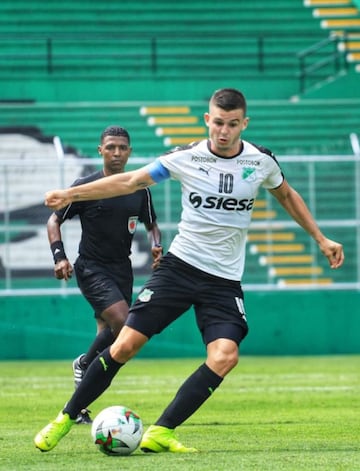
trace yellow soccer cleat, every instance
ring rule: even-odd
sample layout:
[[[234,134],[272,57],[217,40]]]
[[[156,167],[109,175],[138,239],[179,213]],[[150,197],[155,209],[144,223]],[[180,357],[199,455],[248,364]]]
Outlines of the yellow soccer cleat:
[[[70,430],[75,421],[71,419],[67,413],[60,412],[54,421],[51,422],[38,433],[35,437],[34,442],[36,447],[43,452],[51,451],[58,443]]]
[[[148,428],[143,437],[140,444],[140,449],[145,453],[149,452],[156,453],[166,452],[181,453],[191,453],[198,452],[198,450],[194,448],[190,448],[186,447],[180,442],[176,439],[175,435],[175,431],[166,427],[153,425]]]

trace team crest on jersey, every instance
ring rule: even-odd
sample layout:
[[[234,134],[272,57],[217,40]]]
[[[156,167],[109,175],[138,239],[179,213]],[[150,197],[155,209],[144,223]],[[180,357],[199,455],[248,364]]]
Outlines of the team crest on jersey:
[[[243,168],[242,177],[245,181],[245,179],[250,180],[249,177],[255,172],[255,168],[245,167]]]
[[[136,230],[138,217],[136,216],[130,216],[128,220],[128,230],[130,234],[134,234]]]
[[[148,289],[144,289],[140,294],[138,298],[140,301],[145,302],[149,302],[151,298],[152,294],[154,294],[154,292],[152,290]]]

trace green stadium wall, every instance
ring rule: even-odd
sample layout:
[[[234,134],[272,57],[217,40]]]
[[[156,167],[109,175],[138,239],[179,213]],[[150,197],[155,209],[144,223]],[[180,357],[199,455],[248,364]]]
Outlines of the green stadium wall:
[[[208,100],[214,90],[223,87],[233,87],[241,89],[250,99],[286,99],[298,93],[298,80],[285,78],[277,79],[258,78],[206,79],[196,80],[192,79],[174,78],[170,80],[154,79],[136,79],[126,80],[116,79],[90,80],[65,79],[61,78],[29,80],[25,81],[15,78],[10,81],[6,81],[6,87],[0,76],[0,82],[3,86],[0,99],[4,101],[24,102],[91,101],[145,101]]]
[[[302,291],[251,292],[246,293],[246,306],[250,330],[241,347],[242,353],[246,355],[302,355],[347,354],[360,353],[359,333],[360,329],[360,291],[310,290]],[[88,305],[80,295],[58,295],[45,297],[5,297],[0,299],[1,310],[0,323],[0,360],[39,359],[71,359],[87,349],[95,333],[95,323]],[[192,309],[162,333],[151,340],[137,356],[145,358],[203,357],[205,352],[194,318]]]
[[[122,80],[118,79],[90,80],[86,81],[73,79],[53,78],[52,80],[42,79],[22,81],[14,79],[5,83],[0,78],[0,82],[3,86],[0,99],[5,102],[41,102],[98,101],[172,101],[191,101],[208,100],[215,89],[226,87],[234,87],[242,90],[249,100],[282,99],[290,99],[299,95],[299,79],[278,78],[278,79],[259,76],[251,78],[243,77],[228,79],[203,79],[199,80],[179,78],[174,78],[170,80],[152,79],[142,79]],[[325,99],[350,98],[358,97],[359,79],[359,74],[350,69],[346,74],[334,76],[327,80],[315,83],[309,78],[306,83],[306,91],[302,94],[301,98]]]

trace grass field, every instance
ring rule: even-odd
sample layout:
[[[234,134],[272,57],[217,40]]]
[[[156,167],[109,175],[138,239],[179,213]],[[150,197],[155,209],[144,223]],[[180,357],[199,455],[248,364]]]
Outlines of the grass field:
[[[187,445],[197,447],[201,453],[183,455],[167,454],[144,454],[138,450],[130,457],[108,457],[100,453],[92,443],[90,436],[90,426],[76,425],[52,452],[41,453],[33,446],[33,438],[37,431],[55,416],[73,389],[71,362],[0,362],[1,387],[0,392],[0,469],[10,471],[52,470],[85,471],[117,470],[162,471],[179,470],[210,471],[264,470],[349,471],[360,470],[360,356],[292,357],[250,357],[244,356],[234,371],[227,377],[220,388],[197,413],[177,430],[178,437]],[[108,405],[123,404],[132,408],[142,417],[145,427],[154,421],[182,382],[202,361],[201,360],[134,360],[122,369],[104,395],[90,407],[94,415]]]

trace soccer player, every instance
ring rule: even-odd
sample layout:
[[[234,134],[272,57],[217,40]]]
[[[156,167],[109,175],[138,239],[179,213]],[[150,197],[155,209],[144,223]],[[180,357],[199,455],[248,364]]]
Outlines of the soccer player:
[[[175,435],[175,429],[197,411],[220,385],[224,378],[237,364],[240,343],[248,332],[241,281],[244,268],[246,237],[256,196],[260,187],[266,188],[278,201],[295,221],[315,240],[332,268],[336,269],[342,265],[344,258],[342,245],[328,238],[322,233],[301,196],[289,185],[274,156],[269,150],[241,139],[241,133],[247,128],[246,101],[241,91],[226,88],[215,91],[210,99],[209,110],[204,116],[209,132],[209,138],[163,155],[145,167],[131,172],[112,176],[80,187],[48,192],[45,203],[52,208],[60,208],[74,201],[90,200],[135,192],[171,177],[180,181],[182,190],[182,214],[177,233],[169,249],[132,306],[124,326],[113,344],[102,352],[91,364],[78,388],[56,418],[35,436],[35,446],[43,451],[49,451],[69,432],[79,411],[89,405],[105,391],[120,368],[139,351],[150,338],[161,331],[193,305],[197,322],[207,351],[207,359],[185,381],[155,423],[148,428],[139,447],[145,452],[196,452],[196,448],[184,446]]]
[[[55,278],[67,280],[72,276],[73,268],[66,255],[62,240],[61,225],[67,220],[79,216],[82,230],[78,257],[74,265],[78,285],[82,293],[94,310],[97,327],[97,335],[87,352],[74,359],[73,366],[75,388],[79,385],[88,366],[96,356],[112,343],[120,331],[127,317],[132,298],[133,280],[132,264],[130,258],[132,241],[135,233],[138,221],[144,223],[151,246],[153,269],[157,265],[162,254],[162,248],[160,244],[161,235],[156,220],[156,216],[149,189],[142,189],[130,195],[125,195],[99,201],[91,201],[75,202],[56,212],[49,217],[47,224],[48,237],[55,264],[54,268]],[[120,126],[109,126],[101,133],[98,151],[103,158],[103,168],[74,182],[72,186],[78,186],[111,175],[123,173],[131,153],[130,138],[128,131]],[[76,423],[91,423],[88,409],[83,409],[77,417]]]

